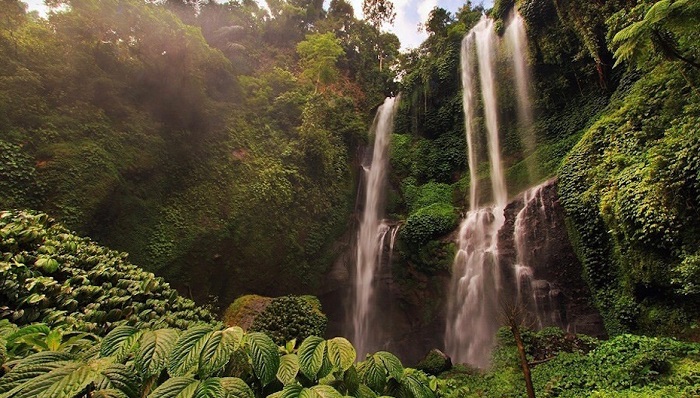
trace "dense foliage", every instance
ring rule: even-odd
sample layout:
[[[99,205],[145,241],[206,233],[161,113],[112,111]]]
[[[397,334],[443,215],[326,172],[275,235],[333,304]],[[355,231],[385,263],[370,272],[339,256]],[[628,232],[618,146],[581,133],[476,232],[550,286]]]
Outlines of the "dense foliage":
[[[8,0],[0,11],[0,158],[0,208],[33,208],[47,212],[71,229],[131,255],[133,260],[203,301],[214,294],[226,302],[246,292],[259,291],[272,295],[311,291],[332,259],[327,248],[342,232],[352,209],[354,152],[368,130],[369,112],[391,89],[399,40],[354,17],[352,7],[343,0],[334,1],[326,11],[317,1],[270,1],[266,10],[253,1],[203,2],[120,0],[61,0],[48,2],[53,6],[68,5],[43,19],[25,12],[19,0]]]
[[[584,336],[567,335],[559,330],[545,329],[539,332],[523,331],[523,338],[532,368],[532,377],[537,397],[694,397],[699,393],[700,367],[700,346],[696,343],[684,343],[668,338],[654,338],[630,335],[620,335],[608,341],[599,342]],[[509,330],[503,329],[499,332],[499,344],[494,353],[494,368],[484,373],[471,369],[459,367],[440,376],[440,389],[446,397],[516,397],[525,396],[525,385],[519,366],[515,342]]]
[[[695,83],[700,79],[699,70],[678,59],[667,60],[662,54],[646,52],[645,57],[635,59],[638,68],[618,91],[607,110],[584,134],[581,140],[567,157],[560,171],[560,193],[572,226],[572,233],[590,285],[609,332],[638,331],[657,334],[696,335],[699,312],[697,249],[700,238],[700,195],[698,154],[700,150],[700,97]],[[652,6],[653,2],[642,2],[632,13],[645,21],[666,2],[661,1]],[[700,39],[697,30],[679,30],[675,39],[683,48]],[[635,21],[620,21],[629,14],[623,11],[611,18],[623,32],[641,26]],[[700,21],[700,14],[689,7],[685,23]],[[625,36],[611,32],[616,44]],[[631,43],[625,42],[616,54]]]
[[[126,254],[109,250],[87,239],[76,236],[44,214],[0,211],[0,311],[3,319],[9,319],[19,325],[40,322],[53,326],[61,326],[72,330],[95,333],[101,335],[119,325],[130,325],[140,327],[172,327],[184,329],[199,323],[216,324],[214,316],[190,300],[183,298],[162,279],[126,261]]]
[[[5,321],[0,326],[0,344],[8,355],[2,359],[5,373],[0,379],[0,394],[4,397],[110,397],[197,398],[316,397],[339,398],[344,396],[363,397],[389,396],[412,398],[435,398],[436,383],[421,372],[403,367],[400,361],[389,352],[377,352],[356,364],[355,348],[344,338],[323,339],[315,336],[305,339],[296,351],[293,346],[279,347],[266,335],[258,332],[245,333],[240,327],[220,328],[205,325],[192,327],[185,331],[165,328],[157,329],[118,326],[103,338],[85,334],[68,339],[57,329],[50,329],[41,323],[19,328]],[[44,341],[45,345],[35,344]]]

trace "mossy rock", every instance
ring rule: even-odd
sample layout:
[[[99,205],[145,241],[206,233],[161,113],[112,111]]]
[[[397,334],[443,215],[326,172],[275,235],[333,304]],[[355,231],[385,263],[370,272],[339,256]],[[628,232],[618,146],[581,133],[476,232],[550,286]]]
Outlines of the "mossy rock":
[[[245,330],[262,332],[270,336],[277,344],[282,345],[294,339],[299,343],[311,335],[324,336],[328,321],[326,316],[322,311],[321,303],[317,297],[311,295],[299,296],[285,296],[273,298],[256,295],[246,295],[238,298],[228,307],[223,316],[223,322],[229,326],[237,325]]]
[[[252,325],[256,317],[262,313],[272,301],[272,298],[258,295],[245,295],[236,299],[225,311],[223,317],[223,322],[228,326],[239,326],[245,330],[248,330]]]
[[[439,374],[452,369],[452,365],[451,358],[439,350],[437,349],[433,349],[417,364],[416,369],[420,370],[428,374],[437,376]]]

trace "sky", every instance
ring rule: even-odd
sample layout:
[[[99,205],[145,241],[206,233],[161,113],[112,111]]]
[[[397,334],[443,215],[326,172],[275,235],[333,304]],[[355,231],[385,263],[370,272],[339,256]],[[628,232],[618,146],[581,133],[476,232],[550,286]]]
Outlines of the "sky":
[[[454,14],[468,0],[393,0],[396,18],[393,26],[387,27],[388,31],[392,32],[398,36],[401,42],[403,51],[409,48],[416,48],[428,35],[424,32],[418,32],[418,26],[426,22],[431,10],[437,6],[445,9]],[[38,10],[44,16],[46,9],[42,0],[22,0],[29,4],[29,10]],[[353,7],[358,18],[362,18],[362,0],[349,0]],[[492,6],[494,0],[471,0],[474,5],[482,4],[487,9]]]

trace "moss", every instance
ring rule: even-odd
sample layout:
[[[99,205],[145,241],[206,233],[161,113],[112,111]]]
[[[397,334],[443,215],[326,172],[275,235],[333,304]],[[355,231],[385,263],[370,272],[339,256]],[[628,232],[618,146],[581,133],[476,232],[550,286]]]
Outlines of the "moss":
[[[272,298],[255,295],[245,295],[236,299],[225,311],[222,317],[223,322],[228,326],[239,326],[245,330],[250,329],[256,317],[260,315],[267,307],[272,302]]]

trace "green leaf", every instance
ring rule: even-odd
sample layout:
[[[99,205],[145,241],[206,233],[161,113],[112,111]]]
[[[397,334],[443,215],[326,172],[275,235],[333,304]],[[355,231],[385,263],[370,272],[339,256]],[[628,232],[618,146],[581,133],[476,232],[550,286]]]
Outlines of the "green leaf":
[[[298,398],[300,393],[304,388],[297,384],[292,384],[286,386],[280,391],[270,395],[266,398]]]
[[[357,354],[355,349],[347,339],[339,337],[327,340],[327,355],[334,367],[344,371],[348,369],[355,363]]]
[[[398,358],[393,354],[385,351],[381,351],[372,355],[376,358],[381,361],[385,368],[389,376],[395,379],[400,381],[403,376],[404,370],[403,366]]]
[[[136,348],[140,337],[144,332],[132,326],[120,325],[115,328],[106,335],[102,341],[100,352],[100,356],[105,357],[110,356],[114,356],[119,363]]]
[[[233,377],[224,377],[219,379],[222,387],[229,398],[255,398],[255,394],[251,389],[242,379]]]
[[[225,397],[225,392],[218,378],[210,378],[208,379],[202,380],[195,391],[193,396],[197,398],[221,398]]]
[[[299,398],[343,398],[343,395],[341,394],[331,386],[323,385],[318,385],[307,389],[303,389],[299,394]]]
[[[299,357],[295,354],[288,354],[280,357],[280,365],[276,375],[277,379],[284,385],[290,384],[291,382],[295,381],[297,373],[298,373],[300,368],[299,363]]]
[[[326,346],[326,341],[322,338],[315,336],[311,336],[304,340],[299,348],[298,353],[301,372],[308,378],[312,380],[316,379],[318,373],[323,365]]]
[[[148,331],[142,335],[139,347],[135,359],[135,367],[142,379],[145,380],[153,376],[159,375],[166,367],[168,363],[168,355],[173,349],[177,341],[179,335],[179,331],[174,329],[158,329],[160,330]]]
[[[202,351],[213,332],[211,326],[196,326],[189,329],[180,335],[169,357],[168,372],[172,377],[178,377],[193,373],[198,369]]]
[[[280,360],[277,345],[265,334],[258,332],[253,332],[246,335],[244,339],[246,349],[252,361],[253,370],[256,376],[261,382],[263,386],[268,384],[275,379]]]
[[[208,377],[222,370],[231,359],[235,351],[240,347],[244,334],[241,328],[236,326],[228,328],[224,330],[213,332],[209,339],[202,350],[199,364],[198,375],[202,378]]]
[[[357,370],[361,381],[374,391],[383,391],[386,383],[386,369],[379,359],[374,355],[368,357],[365,361],[358,363]]]
[[[161,385],[149,394],[147,398],[193,398],[196,390],[199,386],[200,382],[190,377],[174,377],[167,380]]]

